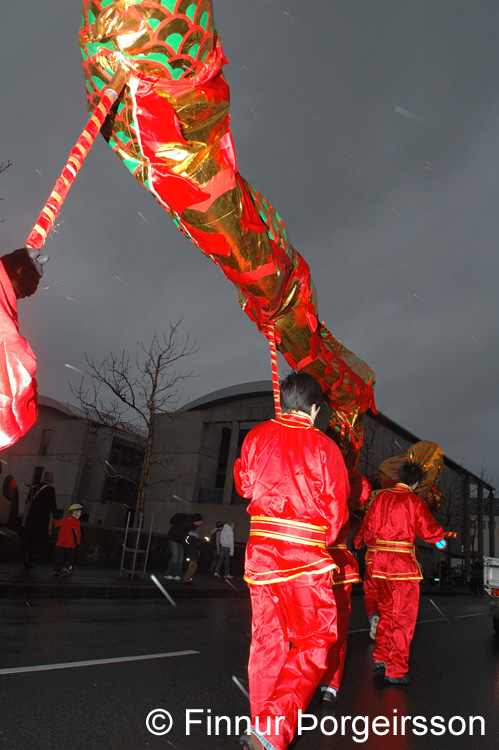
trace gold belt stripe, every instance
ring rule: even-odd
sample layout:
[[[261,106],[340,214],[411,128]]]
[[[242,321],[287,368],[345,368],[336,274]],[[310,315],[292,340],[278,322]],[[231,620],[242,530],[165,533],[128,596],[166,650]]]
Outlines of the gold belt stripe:
[[[325,547],[325,528],[304,522],[294,521],[264,517],[255,517],[251,519],[250,536],[261,536],[304,545]]]
[[[288,535],[271,531],[258,531],[250,530],[250,537],[261,536],[268,538],[272,538],[295,543],[308,546],[312,546],[325,547],[325,541],[313,540],[307,540],[300,536]]]
[[[407,542],[402,542],[383,540],[379,540],[376,542],[375,549],[377,551],[389,551],[409,554],[414,553],[414,547],[413,543]]]
[[[316,525],[307,522],[276,518],[274,517],[254,516],[251,520],[252,523],[257,522],[263,522],[271,524],[279,525],[292,526],[298,528],[304,529],[324,532],[326,527],[322,526]]]

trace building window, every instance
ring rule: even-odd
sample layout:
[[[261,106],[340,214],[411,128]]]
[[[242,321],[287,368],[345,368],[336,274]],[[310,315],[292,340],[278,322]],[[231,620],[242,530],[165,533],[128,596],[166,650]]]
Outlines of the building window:
[[[51,429],[44,429],[42,433],[38,454],[41,455],[47,455],[48,447],[50,442],[52,431]]]
[[[41,482],[41,478],[43,474],[44,470],[44,466],[35,466],[33,470],[31,482],[29,486],[28,494],[26,500],[26,509],[32,501],[34,492],[34,488]]]
[[[107,466],[108,470],[103,491],[102,502],[114,502],[121,503],[132,509],[135,507],[142,470],[144,455],[143,449],[132,443],[115,436],[112,445]]]
[[[227,470],[227,465],[231,436],[231,429],[224,426],[222,430],[218,459],[217,472],[215,487],[218,489],[224,489]]]
[[[44,467],[42,466],[35,466],[33,471],[31,484],[34,486],[40,483],[41,481],[42,476],[44,472]]]

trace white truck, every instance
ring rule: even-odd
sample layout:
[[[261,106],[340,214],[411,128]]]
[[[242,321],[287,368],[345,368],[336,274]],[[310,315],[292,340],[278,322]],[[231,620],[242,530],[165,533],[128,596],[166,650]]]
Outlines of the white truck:
[[[499,558],[484,557],[484,588],[490,597],[490,614],[493,619],[493,625],[496,633],[499,633]]]

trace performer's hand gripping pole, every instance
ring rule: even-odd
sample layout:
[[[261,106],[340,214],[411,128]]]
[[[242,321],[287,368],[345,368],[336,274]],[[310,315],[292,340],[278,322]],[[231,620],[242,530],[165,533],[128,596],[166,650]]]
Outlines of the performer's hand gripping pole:
[[[123,69],[119,69],[110,81],[79,139],[73,148],[65,165],[39,217],[26,242],[26,247],[40,250],[52,228],[62,205],[69,191],[111,108],[125,85],[128,73]]]

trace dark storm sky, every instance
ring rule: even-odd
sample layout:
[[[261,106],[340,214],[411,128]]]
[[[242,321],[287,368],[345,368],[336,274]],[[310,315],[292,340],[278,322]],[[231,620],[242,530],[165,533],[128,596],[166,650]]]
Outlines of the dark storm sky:
[[[499,138],[499,4],[493,0],[214,0],[216,24],[230,65],[225,69],[232,91],[232,128],[241,173],[272,201],[287,224],[292,243],[308,262],[318,291],[320,317],[334,334],[375,370],[377,408],[422,439],[437,441],[449,457],[490,481],[499,477],[497,459],[498,387],[498,322]],[[65,203],[58,225],[45,247],[50,256],[41,292],[20,305],[21,328],[37,355],[40,393],[74,403],[67,384],[84,368],[84,352],[98,360],[111,351],[134,351],[136,341],[147,342],[154,332],[183,317],[183,330],[199,343],[199,352],[187,365],[198,374],[180,390],[184,401],[233,384],[271,378],[267,343],[238,306],[235,291],[221,273],[178,233],[152,197],[136,183],[103,141],[97,141]],[[77,39],[80,11],[79,0],[18,0],[2,9],[0,160],[14,163],[0,178],[2,251],[22,246],[88,116]]]

